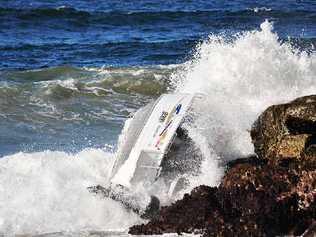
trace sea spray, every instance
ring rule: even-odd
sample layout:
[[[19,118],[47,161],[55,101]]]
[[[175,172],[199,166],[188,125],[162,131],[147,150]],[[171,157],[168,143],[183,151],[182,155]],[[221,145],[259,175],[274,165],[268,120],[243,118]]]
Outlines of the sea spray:
[[[224,37],[211,35],[208,40],[199,46],[193,60],[185,64],[185,70],[178,74],[173,74],[173,82],[178,85],[176,91],[190,93],[204,93],[204,98],[194,109],[199,116],[191,126],[206,136],[209,143],[218,155],[226,159],[231,159],[253,153],[250,137],[248,132],[252,123],[261,111],[271,104],[286,102],[299,96],[311,94],[316,92],[316,83],[315,79],[316,69],[315,53],[308,55],[304,52],[298,52],[288,43],[281,43],[277,34],[273,32],[272,23],[266,21],[261,24],[259,31],[245,32],[234,36],[233,40],[228,40]]]
[[[125,230],[139,219],[137,215],[124,209],[119,203],[109,199],[103,199],[88,192],[87,187],[98,184],[105,185],[107,181],[105,177],[110,169],[113,153],[100,149],[87,149],[83,151],[73,155],[62,152],[53,152],[49,151],[34,153],[18,153],[14,155],[5,157],[0,159],[0,233],[11,234],[18,234],[27,233],[36,234],[40,233],[94,230]]]
[[[291,46],[291,42],[283,43],[279,40],[278,35],[273,32],[273,26],[271,22],[265,21],[260,26],[260,30],[240,33],[229,38],[212,34],[209,39],[199,45],[193,58],[182,66],[178,72],[172,75],[172,80],[177,92],[192,93],[201,93],[203,97],[195,106],[193,111],[196,115],[192,123],[185,125],[201,139],[194,139],[197,146],[206,146],[205,141],[207,141],[209,149],[205,159],[200,177],[192,177],[189,190],[198,184],[217,185],[223,172],[220,166],[229,160],[254,154],[249,132],[252,124],[260,113],[270,105],[289,101],[304,95],[315,94],[316,90],[316,57],[314,53],[310,54],[299,51]]]

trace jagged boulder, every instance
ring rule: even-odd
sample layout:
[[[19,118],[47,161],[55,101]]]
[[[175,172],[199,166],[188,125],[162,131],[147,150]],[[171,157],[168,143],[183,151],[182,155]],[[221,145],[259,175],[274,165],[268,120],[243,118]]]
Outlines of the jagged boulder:
[[[255,152],[261,159],[268,159],[272,161],[278,161],[284,159],[312,159],[316,158],[316,95],[312,95],[299,98],[287,104],[275,105],[271,106],[262,113],[252,127],[251,134],[252,140],[255,148]]]

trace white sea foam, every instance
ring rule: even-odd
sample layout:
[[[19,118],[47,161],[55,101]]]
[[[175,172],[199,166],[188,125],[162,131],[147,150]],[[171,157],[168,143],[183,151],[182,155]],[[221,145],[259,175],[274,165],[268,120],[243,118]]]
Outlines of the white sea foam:
[[[273,25],[266,20],[261,26],[259,31],[246,32],[235,36],[234,40],[227,40],[223,37],[211,36],[197,48],[196,54],[193,59],[185,64],[181,71],[173,75],[173,81],[177,86],[177,91],[191,93],[202,93],[205,97],[195,106],[194,111],[197,115],[194,123],[189,125],[194,132],[205,138],[210,148],[208,158],[205,162],[210,163],[213,168],[208,170],[209,165],[205,165],[207,173],[202,172],[200,182],[209,184],[217,180],[212,178],[214,174],[216,178],[220,171],[213,166],[216,160],[229,160],[254,153],[249,133],[252,124],[259,114],[270,105],[289,101],[297,97],[316,93],[316,58],[315,54],[308,55],[303,52],[299,52],[291,47],[288,43],[280,43],[277,33],[273,33]]]
[[[271,8],[263,7],[257,7],[253,8],[247,8],[247,9],[252,11],[256,13],[261,12],[268,12],[272,10]]]
[[[316,93],[316,59],[315,54],[308,55],[303,52],[296,52],[289,44],[279,42],[277,34],[273,33],[272,24],[268,22],[264,22],[259,30],[236,35],[234,40],[227,40],[223,37],[213,36],[199,46],[192,60],[181,66],[181,71],[176,72],[172,78],[177,92],[200,93],[204,94],[203,99],[198,102],[194,108],[195,119],[193,123],[187,125],[193,140],[201,149],[205,159],[200,177],[191,177],[191,188],[200,184],[217,185],[223,173],[220,162],[253,153],[253,149],[248,131],[256,117],[269,105],[288,101],[303,95]],[[105,185],[110,165],[113,160],[113,154],[102,150],[90,149],[73,155],[59,152],[20,153],[0,159],[0,232],[9,233],[41,233],[59,231],[68,231],[124,229],[130,225],[139,221],[139,217],[132,213],[125,210],[120,204],[108,199],[100,199],[87,192],[86,186],[97,184]]]
[[[105,185],[108,171],[112,161],[113,154],[99,149],[87,149],[77,154],[72,155],[61,152],[54,152],[48,151],[28,154],[20,153],[2,158],[0,160],[0,231],[6,234],[27,233],[42,233],[62,231],[68,231],[125,229],[139,219],[136,215],[125,210],[120,204],[109,199],[102,199],[93,195],[87,191],[87,187],[92,185],[101,184]]]
[[[235,41],[231,43],[226,42],[224,38],[212,37],[201,45],[195,58],[187,68],[187,73],[178,90],[186,92],[198,92],[206,95],[199,108],[195,108],[201,115],[195,124],[199,127],[203,127],[204,132],[208,132],[208,139],[217,153],[236,156],[252,153],[252,148],[248,132],[252,123],[260,113],[269,105],[288,101],[300,96],[316,93],[316,83],[315,79],[316,71],[316,58],[314,54],[309,56],[305,53],[298,53],[287,44],[280,44],[277,34],[272,33],[272,24],[267,22],[261,23],[261,31],[248,32],[237,37]]]

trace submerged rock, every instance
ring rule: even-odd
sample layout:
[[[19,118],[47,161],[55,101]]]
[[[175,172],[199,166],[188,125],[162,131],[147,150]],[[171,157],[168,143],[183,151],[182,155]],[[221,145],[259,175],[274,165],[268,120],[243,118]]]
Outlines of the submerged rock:
[[[185,194],[182,200],[179,200],[170,206],[162,208],[158,216],[146,224],[130,227],[130,234],[158,234],[176,232],[175,233],[200,231],[206,236],[265,236],[292,235],[315,236],[316,208],[316,96],[306,96],[287,104],[271,106],[260,116],[253,126],[251,134],[258,157],[254,156],[233,161],[228,164],[228,169],[219,187],[198,186],[189,194]]]

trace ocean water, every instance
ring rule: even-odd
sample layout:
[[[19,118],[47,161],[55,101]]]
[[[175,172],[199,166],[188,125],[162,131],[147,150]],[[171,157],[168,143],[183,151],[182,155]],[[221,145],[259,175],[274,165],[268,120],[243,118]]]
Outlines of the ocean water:
[[[126,120],[135,111],[164,92],[201,93],[204,99],[194,106],[195,120],[186,125],[195,144],[201,149],[204,159],[200,176],[190,178],[189,190],[198,184],[217,185],[223,174],[223,165],[225,161],[254,153],[248,132],[253,121],[269,105],[288,101],[303,95],[316,94],[316,1],[306,1],[154,1],[85,1],[81,0],[63,1],[38,0],[24,1],[13,0],[0,2],[0,232],[6,235],[55,233],[50,236],[87,235],[88,231],[101,231],[104,235],[125,234],[130,225],[143,222],[141,218],[116,202],[91,195],[85,187],[98,184],[106,185],[110,167],[117,151],[117,141]],[[162,191],[158,195],[166,205],[171,202]]]

